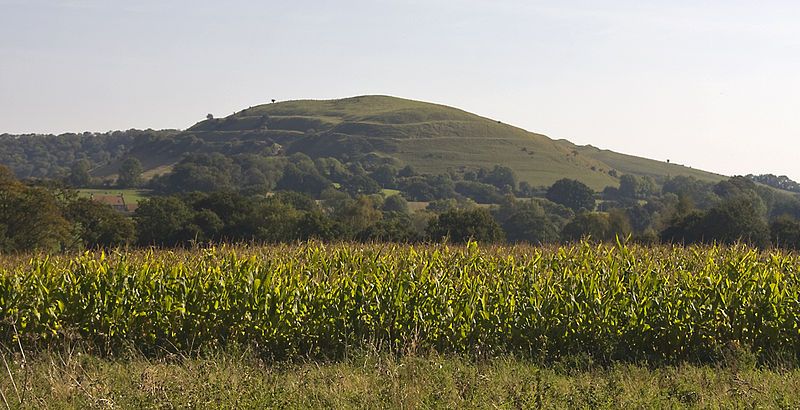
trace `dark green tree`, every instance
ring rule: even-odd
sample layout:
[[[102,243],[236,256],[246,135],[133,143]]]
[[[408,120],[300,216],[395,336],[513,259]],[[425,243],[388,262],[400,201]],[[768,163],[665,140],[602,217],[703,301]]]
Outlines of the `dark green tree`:
[[[747,197],[734,197],[719,204],[707,211],[695,211],[683,216],[678,217],[662,231],[661,236],[662,240],[681,243],[711,243],[715,242],[727,244],[742,242],[761,247],[767,247],[770,242],[770,235],[769,230],[756,205]]]
[[[685,244],[702,243],[706,238],[703,228],[705,213],[704,211],[695,210],[690,212],[676,215],[672,220],[661,232],[659,236],[662,241],[674,243]]]
[[[619,197],[626,199],[638,199],[647,198],[656,192],[656,186],[653,180],[649,177],[639,177],[629,174],[625,174],[620,177],[620,185],[618,191]]]
[[[418,175],[415,169],[410,165],[406,165],[406,166],[399,170],[398,172],[398,176],[403,178],[412,177]]]
[[[546,198],[551,201],[565,206],[577,212],[581,210],[592,211],[595,207],[594,191],[579,181],[565,178],[555,182],[547,191]]]
[[[268,200],[257,204],[253,213],[249,214],[248,224],[254,232],[253,236],[242,238],[246,240],[252,240],[275,243],[280,242],[289,242],[301,239],[301,234],[299,230],[299,223],[304,213],[295,209],[291,205],[275,200]]]
[[[386,164],[380,166],[370,173],[370,177],[383,187],[386,188],[393,188],[396,186],[397,170],[393,166]]]
[[[311,168],[295,165],[297,164],[288,164],[284,170],[282,178],[278,182],[276,187],[280,190],[286,190],[302,192],[318,198],[321,192],[332,185],[330,181],[318,173],[315,168]]]
[[[384,201],[382,208],[383,212],[408,213],[409,210],[407,201],[400,195],[389,195]]]
[[[380,185],[370,177],[362,175],[355,175],[347,180],[342,184],[342,188],[352,196],[366,195],[379,193],[381,189]]]
[[[183,158],[173,169],[170,173],[151,182],[152,186],[162,192],[169,193],[201,191],[206,192],[236,189],[237,181],[241,181],[241,169],[231,158],[219,153],[209,154],[190,154]]]
[[[307,212],[317,212],[321,210],[317,202],[310,196],[301,192],[289,191],[278,191],[269,199],[271,200],[291,205],[295,209]]]
[[[67,178],[67,182],[70,186],[75,187],[85,187],[91,184],[91,177],[89,172],[91,165],[89,161],[85,159],[81,159],[73,164],[71,168],[70,167],[70,172]]]
[[[439,241],[447,238],[454,242],[461,243],[473,240],[481,242],[493,243],[503,241],[504,237],[502,229],[487,210],[478,208],[479,209],[461,210],[454,209],[446,212],[440,215],[434,220],[430,224],[427,229],[427,234],[431,239]]]
[[[143,171],[142,165],[140,161],[134,157],[130,157],[125,159],[120,166],[118,173],[117,185],[121,188],[130,188],[139,186],[141,183],[141,175]]]
[[[374,202],[368,196],[361,196],[354,200],[345,201],[340,208],[335,210],[334,218],[341,223],[344,228],[347,229],[350,237],[354,238],[361,232],[376,223],[382,219],[382,213],[376,207]]]
[[[517,188],[517,177],[514,171],[508,167],[499,165],[495,165],[485,176],[482,181],[483,182],[492,185],[501,190],[509,189],[514,192]]]
[[[224,240],[237,239],[235,238],[226,238],[221,235],[225,226],[223,221],[214,211],[207,209],[202,209],[195,212],[192,218],[192,226],[196,227],[197,236],[194,240],[202,242],[214,240]]]
[[[525,208],[511,215],[502,225],[509,242],[526,242],[536,244],[555,242],[559,240],[559,229],[543,212],[530,208]]]
[[[432,201],[437,199],[435,189],[428,184],[422,177],[415,177],[413,178],[408,178],[408,180],[403,182],[403,184],[401,188],[404,196],[405,197],[412,201]]]
[[[616,208],[608,211],[609,233],[605,239],[609,240],[613,240],[617,238],[623,239],[631,235],[633,231],[630,220],[627,215],[624,209]]]
[[[796,250],[800,250],[800,221],[794,218],[787,216],[782,216],[773,221],[770,225],[770,234],[773,244],[778,247]]]
[[[134,218],[138,235],[138,242],[142,245],[159,245],[173,246],[188,243],[198,237],[201,233],[198,227],[193,224],[194,213],[191,208],[177,197],[168,196],[164,197],[152,197],[142,202],[135,212]]]
[[[307,212],[299,219],[297,228],[299,239],[304,240],[316,239],[317,240],[330,241],[343,238],[345,230],[341,225],[326,215],[320,212]]]
[[[629,174],[625,174],[620,177],[620,185],[618,191],[619,196],[624,198],[633,199],[637,198],[639,193],[639,181],[637,177],[633,175]]]
[[[66,216],[72,224],[73,228],[84,247],[94,248],[101,247],[112,247],[121,246],[133,243],[136,239],[134,222],[130,218],[113,209],[107,205],[96,202],[86,198],[80,198],[68,204],[66,208]]]
[[[707,239],[729,244],[739,241],[761,247],[769,246],[769,229],[762,217],[758,204],[754,203],[750,197],[737,197],[725,201],[708,211],[704,219],[702,228]]]
[[[596,212],[585,212],[576,215],[574,219],[565,225],[562,230],[562,238],[567,241],[575,241],[588,238],[598,241],[602,241],[611,239],[612,233],[611,225],[608,214]]]
[[[503,199],[503,195],[498,190],[495,186],[486,183],[471,181],[460,181],[455,184],[455,191],[458,193],[479,203],[490,204],[497,204]]]
[[[247,197],[232,191],[218,191],[207,193],[195,193],[185,197],[185,201],[193,214],[191,222],[203,231],[202,239],[229,240],[242,240],[251,239],[255,234],[252,222],[252,215],[256,206],[254,197]]]
[[[337,159],[324,157],[314,159],[315,166],[320,174],[330,180],[336,182],[341,182],[352,176],[352,173]]]
[[[405,243],[415,242],[421,239],[419,235],[414,229],[410,216],[407,214],[395,214],[380,220],[365,229],[358,234],[358,239],[364,241],[394,242]]]
[[[18,182],[7,168],[0,166],[0,252],[22,252],[35,250],[54,251],[65,249],[74,242],[71,233],[70,224],[64,217],[58,202],[51,191],[40,187],[28,187]]]

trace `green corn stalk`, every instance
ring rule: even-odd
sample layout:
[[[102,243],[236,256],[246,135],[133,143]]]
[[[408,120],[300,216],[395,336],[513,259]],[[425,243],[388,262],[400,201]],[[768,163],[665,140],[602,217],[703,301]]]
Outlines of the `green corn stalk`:
[[[4,257],[0,274],[0,337],[7,347],[21,341],[27,346],[46,348],[80,340],[101,354],[113,354],[132,346],[150,355],[166,351],[197,352],[236,343],[250,346],[267,357],[284,358],[300,354],[333,357],[365,345],[400,352],[417,349],[474,354],[521,354],[549,360],[573,353],[589,353],[603,359],[665,361],[714,360],[725,346],[743,346],[762,356],[779,353],[796,358],[800,350],[799,255],[777,251],[763,252],[743,246],[698,246],[692,247],[578,244],[558,247],[480,247],[473,243],[463,247],[447,245],[327,244],[313,242],[293,245],[257,246],[225,246],[173,251],[135,250],[48,256]]]

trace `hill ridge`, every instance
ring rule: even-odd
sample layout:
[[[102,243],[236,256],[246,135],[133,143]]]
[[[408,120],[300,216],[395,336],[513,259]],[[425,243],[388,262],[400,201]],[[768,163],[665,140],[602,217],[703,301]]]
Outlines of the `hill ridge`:
[[[395,158],[398,164],[410,165],[419,171],[435,174],[504,165],[513,169],[521,180],[536,186],[546,186],[563,177],[578,179],[597,190],[618,184],[618,177],[626,173],[663,179],[668,176],[685,175],[708,181],[718,181],[726,178],[721,175],[637,156],[602,149],[590,144],[579,146],[565,139],[557,139],[454,107],[388,95],[373,94],[353,96],[340,99],[298,99],[255,105],[226,116],[199,121],[173,138],[182,149],[173,149],[169,155],[159,152],[159,162],[149,161],[147,168],[164,167],[167,162],[176,163],[184,153],[220,151],[224,153],[247,152],[262,152],[264,147],[277,144],[284,153],[303,152],[314,158],[327,156],[348,159],[372,155]],[[150,153],[146,146],[131,152],[146,162]],[[114,172],[113,165],[105,168],[104,173]]]

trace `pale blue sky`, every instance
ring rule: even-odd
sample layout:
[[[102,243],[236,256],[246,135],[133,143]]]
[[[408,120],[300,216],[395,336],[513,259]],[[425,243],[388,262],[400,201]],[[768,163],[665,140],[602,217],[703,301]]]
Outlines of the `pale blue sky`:
[[[476,0],[268,1],[230,1],[0,0],[0,133],[94,131],[135,128],[187,128],[210,112],[219,116],[272,99],[336,98],[365,94],[386,94],[447,104],[557,138],[729,174],[770,172],[800,178],[800,1],[558,1]]]

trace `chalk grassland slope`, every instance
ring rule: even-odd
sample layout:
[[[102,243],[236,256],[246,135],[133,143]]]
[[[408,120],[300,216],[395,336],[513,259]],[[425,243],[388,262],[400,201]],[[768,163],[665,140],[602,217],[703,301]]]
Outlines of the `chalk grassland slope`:
[[[201,121],[173,139],[172,144],[135,147],[131,154],[140,158],[147,169],[166,166],[178,161],[185,152],[263,153],[268,155],[283,154],[302,152],[314,157],[321,156],[352,158],[369,154],[395,158],[403,164],[410,164],[420,172],[439,173],[503,164],[515,170],[521,180],[536,186],[547,186],[564,177],[579,179],[597,190],[619,183],[612,171],[659,177],[685,175],[708,181],[722,180],[723,176],[662,162],[575,145],[563,140],[557,140],[447,106],[386,96],[361,96],[336,100],[298,100],[255,106],[222,118]],[[104,173],[113,172],[113,167],[108,167]]]
[[[687,167],[686,166],[659,161],[646,158],[623,154],[608,150],[600,149],[591,145],[581,146],[577,146],[565,140],[559,140],[559,142],[576,150],[582,155],[591,158],[609,165],[618,171],[620,175],[625,174],[631,174],[655,177],[666,176],[691,176],[703,181],[712,182],[717,182],[726,177],[721,175]]]
[[[578,178],[597,189],[618,183],[609,173],[613,168],[619,172],[653,176],[686,175],[709,181],[721,180],[722,176],[667,163],[586,147],[580,147],[564,141],[556,141],[544,136],[457,109],[441,105],[385,96],[363,96],[337,100],[318,101],[304,100],[262,105],[245,110],[221,121],[225,125],[219,128],[214,126],[218,121],[200,123],[188,131],[201,131],[215,128],[230,132],[252,130],[256,123],[275,132],[295,133],[301,139],[296,142],[295,151],[307,151],[312,154],[321,155],[355,140],[378,152],[393,156],[423,172],[443,172],[447,170],[502,164],[513,168],[521,179],[536,185],[548,185],[562,177]]]

